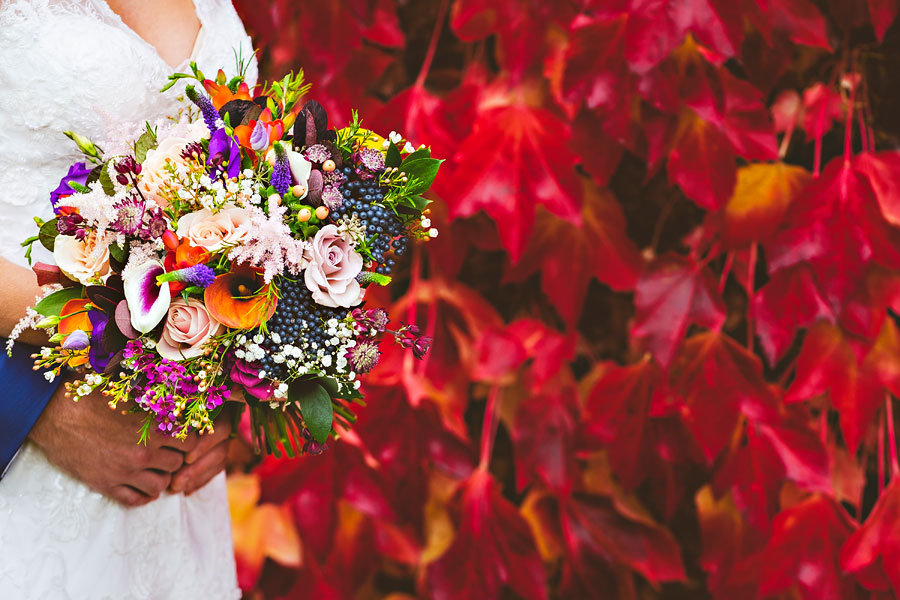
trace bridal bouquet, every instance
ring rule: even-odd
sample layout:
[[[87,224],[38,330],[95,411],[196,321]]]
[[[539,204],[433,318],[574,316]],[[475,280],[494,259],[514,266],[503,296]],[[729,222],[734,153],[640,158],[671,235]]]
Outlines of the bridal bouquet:
[[[140,440],[153,428],[175,437],[213,430],[213,419],[235,389],[244,393],[256,447],[274,453],[319,452],[336,425],[349,428],[355,418],[351,403],[361,401],[359,377],[378,363],[380,338],[389,336],[421,358],[431,343],[414,324],[393,327],[384,308],[363,307],[368,286],[389,285],[395,256],[403,255],[411,239],[435,237],[423,194],[434,180],[441,162],[393,133],[385,139],[361,127],[357,113],[346,127],[329,130],[326,112],[316,101],[299,103],[308,89],[301,74],[251,90],[240,76],[227,81],[222,70],[210,81],[192,64],[192,74],[174,74],[168,87],[184,77],[198,80],[203,90],[187,85],[185,109],[166,126],[147,127],[126,155],[108,156],[90,140],[68,131],[86,159],[73,165],[49,198],[56,218],[45,222],[37,219],[39,234],[23,242],[30,260],[31,244],[39,243],[52,252],[56,265],[34,264],[40,283],[49,289],[19,325],[48,328],[51,342],[33,357],[50,381],[67,367],[79,375],[67,388],[76,401],[94,391],[103,392],[112,408],[124,405],[147,413]]]

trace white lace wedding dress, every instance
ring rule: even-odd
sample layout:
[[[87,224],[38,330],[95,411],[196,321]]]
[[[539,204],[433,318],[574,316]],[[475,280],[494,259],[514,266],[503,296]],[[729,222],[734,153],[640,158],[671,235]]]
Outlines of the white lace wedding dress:
[[[126,509],[54,468],[34,445],[26,444],[0,483],[0,599],[198,599],[239,598],[223,473],[189,497],[167,494],[142,508]],[[74,145],[61,132],[69,129],[90,137],[103,147],[137,131],[144,119],[163,119],[177,110],[177,90],[159,93],[172,69],[147,42],[126,26],[103,0],[0,0],[0,255],[24,265],[20,241],[34,230],[32,215],[50,216],[49,194],[78,156]],[[210,78],[220,66],[231,76],[235,69],[235,50],[252,57],[252,45],[229,0],[193,0],[201,26],[192,57]],[[247,78],[255,82],[257,64],[253,63]],[[173,70],[187,71],[187,61]]]

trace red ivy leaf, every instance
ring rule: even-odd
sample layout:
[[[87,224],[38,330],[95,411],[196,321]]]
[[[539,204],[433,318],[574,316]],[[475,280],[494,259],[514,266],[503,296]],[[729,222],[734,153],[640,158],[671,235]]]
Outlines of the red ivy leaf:
[[[670,181],[680,186],[686,195],[700,206],[708,210],[717,210],[723,207],[731,196],[736,182],[736,169],[730,143],[726,137],[713,125],[701,119],[689,111],[684,111],[676,140],[669,154],[667,167]]]
[[[673,0],[670,5],[674,21],[680,29],[691,29],[697,38],[699,42],[728,57],[737,56],[743,37],[743,28],[740,7],[740,3],[727,0],[693,0],[687,1]]]
[[[563,76],[562,87],[564,97],[571,102],[583,99],[589,109],[594,109],[615,101],[621,94],[622,82],[627,76],[627,66],[622,56],[623,40],[625,33],[626,18],[622,17],[610,20],[591,20],[585,17],[576,19],[571,30],[571,40],[566,59],[566,68]]]
[[[466,151],[456,155],[456,167],[443,181],[440,191],[450,204],[452,217],[469,216],[483,209],[496,223],[504,246],[515,263],[520,259],[533,229],[536,204],[541,204],[556,216],[580,224],[580,192],[578,178],[573,167],[577,160],[567,145],[569,137],[569,124],[545,110],[528,106],[521,99],[504,105],[486,108],[480,114],[469,137],[459,146]]]
[[[479,600],[483,598],[500,598],[504,589],[508,588],[522,598],[541,600],[547,598],[543,567],[528,526],[514,505],[504,498],[490,474],[477,469],[461,488],[456,507],[458,527],[456,537],[447,551],[427,567],[426,574],[427,586],[435,600]]]
[[[883,41],[885,34],[896,18],[900,7],[897,0],[867,0],[870,18],[872,25],[879,43]]]
[[[725,306],[716,289],[716,283],[710,272],[690,257],[668,254],[659,258],[645,270],[638,282],[635,291],[635,323],[632,333],[638,337],[646,337],[649,349],[663,366],[668,366],[689,325],[693,323],[715,330],[721,327],[725,318]]]
[[[561,386],[537,395],[531,395],[518,407],[513,434],[515,443],[516,475],[517,486],[520,493],[531,483],[541,481],[556,493],[567,493],[571,488],[578,470],[574,453],[574,442],[575,428],[580,415],[576,402],[577,394],[574,386]]]
[[[886,589],[889,584],[895,595],[900,595],[900,478],[895,475],[890,484],[880,495],[874,507],[864,523],[846,542],[840,552],[840,566],[846,571],[857,574],[863,584],[870,589]]]

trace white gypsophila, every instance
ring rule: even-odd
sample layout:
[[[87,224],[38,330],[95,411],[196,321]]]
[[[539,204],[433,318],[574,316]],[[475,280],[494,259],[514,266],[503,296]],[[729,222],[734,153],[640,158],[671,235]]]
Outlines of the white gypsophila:
[[[52,383],[57,375],[52,371],[46,371],[44,374],[44,378],[50,383]]]
[[[325,367],[330,367],[332,363],[332,356],[330,355],[323,355],[320,360],[321,364]]]

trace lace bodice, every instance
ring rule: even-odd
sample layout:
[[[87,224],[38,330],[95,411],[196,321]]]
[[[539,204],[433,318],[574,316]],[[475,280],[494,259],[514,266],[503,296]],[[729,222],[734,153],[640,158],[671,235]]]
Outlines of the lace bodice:
[[[80,154],[61,131],[71,130],[89,137],[109,153],[124,152],[123,140],[136,138],[145,120],[161,122],[179,110],[179,88],[159,94],[171,71],[187,71],[187,60],[175,70],[164,62],[155,49],[127,27],[103,0],[0,0],[0,255],[24,265],[21,241],[36,232],[32,216],[50,217],[49,193]],[[0,598],[106,598],[125,599],[238,598],[224,474],[193,495],[168,494],[142,508],[125,509],[53,467],[39,449],[27,443],[0,484]],[[221,66],[229,76],[235,74],[235,52],[252,57],[252,46],[229,0],[193,0],[202,26],[192,57],[210,78]],[[257,79],[255,61],[247,75],[251,84]]]
[[[50,215],[49,194],[79,155],[74,144],[61,133],[67,129],[89,137],[108,152],[124,152],[123,141],[137,137],[145,120],[160,122],[177,113],[180,85],[162,94],[158,92],[173,71],[187,71],[188,59],[176,69],[166,63],[151,45],[126,26],[104,0],[3,0],[0,4],[0,188],[0,255],[23,264],[20,241],[36,230],[32,218],[35,214],[46,218]],[[246,58],[252,56],[253,47],[229,0],[193,0],[201,26],[192,57],[210,78],[222,67],[230,77],[235,74],[236,52]],[[248,77],[251,84],[256,80],[256,65],[253,61]]]

